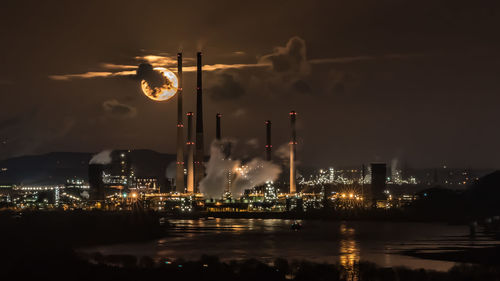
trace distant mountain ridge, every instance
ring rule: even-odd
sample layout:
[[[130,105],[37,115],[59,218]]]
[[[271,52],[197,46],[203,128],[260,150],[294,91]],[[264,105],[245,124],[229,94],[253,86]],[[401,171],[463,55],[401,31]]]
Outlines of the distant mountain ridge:
[[[88,164],[94,153],[68,152],[52,152],[47,154],[37,155],[30,155],[11,158],[0,161],[0,184],[23,184],[27,185],[64,184],[68,178],[77,178],[88,179]],[[132,166],[137,177],[156,177],[160,179],[165,179],[166,169],[171,162],[175,160],[175,155],[160,153],[152,150],[142,149],[131,150],[129,157]]]

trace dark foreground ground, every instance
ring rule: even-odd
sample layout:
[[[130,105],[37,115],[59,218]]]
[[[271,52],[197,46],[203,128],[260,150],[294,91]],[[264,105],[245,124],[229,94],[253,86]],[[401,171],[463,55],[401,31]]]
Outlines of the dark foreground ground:
[[[500,268],[500,246],[491,246],[493,247],[481,248],[453,249],[445,249],[441,252],[421,252],[417,250],[412,250],[404,251],[401,253],[406,255],[424,259],[438,260],[449,261],[460,263],[468,263],[485,265],[496,266]]]
[[[205,256],[196,261],[169,261],[163,260],[157,261],[144,257],[138,259],[132,256],[101,256],[97,254],[90,256],[90,260],[75,256],[71,253],[55,253],[40,255],[32,255],[27,259],[15,260],[2,270],[2,280],[150,280],[204,280],[208,281],[267,280],[302,280],[306,281],[325,280],[385,280],[389,281],[404,280],[410,281],[443,280],[455,281],[470,280],[500,280],[500,268],[493,266],[469,265],[458,265],[446,272],[440,272],[425,270],[413,270],[401,267],[395,268],[382,268],[370,263],[359,263],[350,268],[345,268],[337,264],[323,264],[300,261],[289,262],[284,259],[277,259],[271,264],[266,264],[254,259],[240,261],[220,262],[217,257]]]
[[[256,260],[222,262],[216,257],[203,256],[198,261],[168,260],[153,260],[148,257],[138,257],[122,255],[104,256],[97,253],[84,256],[74,253],[76,248],[102,244],[119,243],[154,239],[168,235],[169,224],[160,224],[158,215],[154,213],[128,213],[76,212],[70,213],[40,212],[23,214],[7,213],[0,213],[0,280],[198,280],[232,280],[397,280],[500,280],[499,249],[495,248],[449,253],[435,253],[431,256],[419,256],[424,258],[452,260],[459,262],[475,262],[475,265],[457,265],[447,272],[440,272],[402,268],[382,268],[370,263],[362,263],[345,268],[337,264],[322,264],[303,261],[289,261],[279,258],[269,265]],[[417,253],[408,252],[409,255],[426,255]]]

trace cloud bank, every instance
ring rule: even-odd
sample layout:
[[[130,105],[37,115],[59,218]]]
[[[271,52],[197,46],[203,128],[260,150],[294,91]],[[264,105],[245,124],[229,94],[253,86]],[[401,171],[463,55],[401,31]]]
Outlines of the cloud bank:
[[[311,65],[349,63],[365,61],[396,59],[405,59],[422,56],[418,54],[391,54],[376,56],[368,56],[368,55],[348,57],[327,58],[307,59],[307,53],[306,42],[298,36],[294,36],[288,40],[285,46],[278,46],[274,48],[273,52],[259,57],[256,63],[209,64],[203,65],[204,71],[208,72],[243,69],[258,69],[271,70],[276,73],[287,74],[295,74],[308,75],[311,71]],[[139,67],[133,65],[109,63],[100,63],[101,71],[93,71],[77,74],[65,74],[49,75],[50,80],[65,81],[76,79],[100,78],[126,76],[134,75]],[[163,67],[175,70],[177,65],[177,56],[165,53],[136,56],[132,58],[140,64],[145,63],[155,67]],[[196,61],[194,57],[183,57],[184,65],[183,72],[196,72]],[[236,51],[229,54],[232,56],[239,56],[246,53],[240,51]]]

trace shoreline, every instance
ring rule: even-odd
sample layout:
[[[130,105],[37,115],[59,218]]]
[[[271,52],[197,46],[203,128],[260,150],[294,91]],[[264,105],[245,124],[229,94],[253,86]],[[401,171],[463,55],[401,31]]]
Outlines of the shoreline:
[[[462,250],[458,250],[442,251],[437,250],[434,252],[429,253],[419,252],[422,250],[417,249],[401,251],[400,254],[412,257],[429,260],[445,261],[459,263],[463,263],[479,265],[492,266],[500,266],[500,245],[495,246],[479,248],[466,248]]]

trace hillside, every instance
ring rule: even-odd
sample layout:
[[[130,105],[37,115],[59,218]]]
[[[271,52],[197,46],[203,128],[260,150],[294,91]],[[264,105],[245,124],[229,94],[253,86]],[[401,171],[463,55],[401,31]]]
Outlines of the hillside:
[[[29,185],[40,184],[62,184],[69,178],[82,178],[86,180],[88,177],[88,163],[94,153],[60,152],[53,152],[48,154],[24,156],[11,158],[0,161],[0,184],[25,184]],[[132,150],[130,153],[130,160],[137,177],[151,177],[164,178],[166,169],[169,163],[175,160],[175,155],[159,153],[151,150]]]

